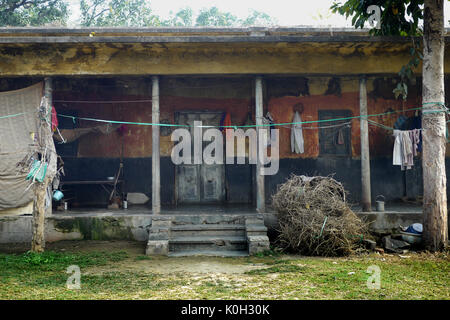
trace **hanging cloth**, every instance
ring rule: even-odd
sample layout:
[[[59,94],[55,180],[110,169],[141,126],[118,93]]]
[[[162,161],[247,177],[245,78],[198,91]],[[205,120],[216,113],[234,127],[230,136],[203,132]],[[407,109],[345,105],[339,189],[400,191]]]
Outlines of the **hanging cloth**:
[[[222,118],[220,122],[220,129],[223,133],[225,129],[232,129],[228,126],[231,126],[231,117],[229,113],[227,112],[225,112],[222,116]]]
[[[274,135],[272,138],[272,129],[275,129],[274,122],[274,120],[270,112],[267,112],[266,116],[265,117],[264,116],[262,121],[265,126],[264,125],[263,129],[267,129],[264,142],[264,146],[267,147],[271,145],[271,141],[276,138],[275,137]],[[275,135],[275,130],[274,133]]]
[[[55,132],[58,127],[58,122],[57,113],[54,106],[52,106],[51,114],[52,128],[52,132]]]
[[[414,130],[410,130],[410,136],[413,148],[413,156],[417,156],[419,150],[420,138],[420,130],[416,129],[412,129]]]
[[[343,132],[344,128],[341,127],[338,131],[337,140],[337,144],[339,145],[343,145],[345,141],[344,142],[344,137]]]
[[[410,169],[413,165],[413,147],[412,142],[410,136],[410,132],[409,130],[407,131],[402,131],[402,146],[403,158],[402,156],[403,161],[402,166],[402,170],[406,169]]]
[[[410,129],[420,129],[422,128],[421,115],[416,115],[418,116],[413,117],[412,122],[412,128]],[[422,141],[421,130],[416,130],[419,132],[415,134],[419,135],[418,136],[417,152],[422,152]]]
[[[395,130],[394,129],[393,134],[395,138],[393,152],[393,165],[402,165],[402,155],[401,144],[402,146],[401,137],[401,131],[399,130]]]
[[[418,151],[418,147],[420,140],[420,129],[414,129],[412,130],[394,130],[393,134],[395,138],[394,144],[393,155],[393,165],[401,165],[401,170],[405,170],[411,169],[414,164],[414,156],[416,156]]]
[[[298,112],[296,111],[294,115],[293,121],[294,123],[291,128],[291,152],[300,153],[304,153],[304,142],[302,130],[302,126],[300,122],[302,121],[300,116]]]

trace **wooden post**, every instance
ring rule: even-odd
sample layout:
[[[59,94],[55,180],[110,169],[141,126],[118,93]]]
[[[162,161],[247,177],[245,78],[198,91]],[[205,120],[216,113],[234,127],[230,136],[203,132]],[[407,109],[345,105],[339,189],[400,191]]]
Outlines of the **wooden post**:
[[[44,79],[44,95],[48,103],[49,123],[46,123],[46,127],[45,136],[46,137],[44,145],[48,149],[50,153],[49,157],[49,164],[48,169],[47,178],[44,182],[46,190],[53,181],[57,169],[56,150],[54,144],[52,128],[52,117],[51,115],[53,103],[53,83],[52,78],[48,77]],[[52,202],[45,210],[45,216],[52,216]]]
[[[259,156],[260,150],[259,151],[260,145],[260,135],[259,131],[263,128],[261,126],[263,123],[262,119],[263,115],[263,100],[262,79],[259,75],[255,80],[255,111],[257,138],[258,142],[257,145],[257,149],[256,180],[256,197],[257,211],[261,213],[265,211],[265,194],[264,175],[261,174],[261,168],[263,165]]]
[[[367,212],[371,212],[371,192],[370,169],[370,163],[369,140],[368,130],[367,111],[367,96],[366,81],[365,77],[362,77],[359,82],[360,88],[360,100],[359,98],[360,106],[360,129],[361,151],[361,184],[362,188],[361,197],[361,203],[363,211]]]
[[[152,210],[153,214],[160,214],[161,207],[160,202],[160,129],[159,125],[153,125],[152,128]],[[160,121],[159,91],[159,81],[158,76],[152,76],[152,123],[159,123]]]
[[[36,252],[43,252],[45,248],[45,226],[46,200],[47,188],[52,181],[56,172],[56,154],[51,131],[51,116],[52,96],[52,82],[51,78],[46,78],[44,82],[44,94],[46,101],[45,107],[48,109],[39,113],[41,118],[45,113],[48,119],[39,119],[38,124],[38,137],[39,151],[42,156],[41,162],[48,164],[45,177],[42,183],[36,182],[35,189],[35,195],[33,212],[32,231],[32,238],[31,251]]]

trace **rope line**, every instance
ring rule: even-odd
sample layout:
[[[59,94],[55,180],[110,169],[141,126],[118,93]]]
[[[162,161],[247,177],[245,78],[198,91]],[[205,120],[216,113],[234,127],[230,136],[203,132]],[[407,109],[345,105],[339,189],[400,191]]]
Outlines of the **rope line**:
[[[79,103],[83,104],[84,103],[95,104],[99,104],[106,103],[104,104],[113,103],[118,103],[116,104],[125,103],[135,103],[146,102],[150,102],[153,100],[149,99],[144,99],[146,100],[122,100],[124,101],[118,100],[103,101],[101,100],[94,100],[90,101],[86,100],[53,100],[54,103]]]
[[[23,113],[12,114],[10,115],[0,116],[0,119],[4,119],[9,118],[20,116],[26,114],[26,112],[21,112]]]
[[[420,110],[424,108],[422,107],[395,111],[391,111],[382,113],[360,116],[362,115],[331,119],[315,120],[297,122],[275,123],[243,125],[227,125],[219,126],[209,125],[195,126],[179,124],[170,124],[154,123],[140,122],[120,121],[100,119],[92,118],[78,117],[60,114],[57,116],[73,119],[74,122],[76,119],[88,121],[93,121],[107,123],[121,124],[154,126],[181,127],[188,127],[195,128],[193,127],[204,128],[234,128],[232,129],[241,128],[262,127],[281,126],[301,124],[321,123],[337,121],[356,119],[381,116],[393,114],[401,112]],[[436,112],[442,112],[440,110]]]
[[[179,124],[171,124],[155,123],[141,122],[121,121],[101,119],[93,118],[72,116],[70,115],[58,114],[59,117],[70,118],[75,122],[75,119],[105,123],[120,124],[139,125],[150,126],[173,127],[183,127],[187,128],[191,127],[208,128],[231,128],[235,129],[240,128],[263,127],[279,126],[281,127],[289,125],[320,123],[325,123],[337,121],[357,119],[383,116],[402,112],[420,110],[424,109],[424,107],[420,107],[416,108],[411,108],[402,110],[366,115],[361,115],[331,119],[315,120],[296,122],[274,123],[243,125],[227,125],[221,126],[209,125],[195,126]],[[26,114],[26,112],[2,116],[1,115],[0,119],[15,117]],[[425,110],[429,113],[447,111],[443,109],[438,110]],[[445,106],[442,102],[431,102],[423,104],[437,104]]]

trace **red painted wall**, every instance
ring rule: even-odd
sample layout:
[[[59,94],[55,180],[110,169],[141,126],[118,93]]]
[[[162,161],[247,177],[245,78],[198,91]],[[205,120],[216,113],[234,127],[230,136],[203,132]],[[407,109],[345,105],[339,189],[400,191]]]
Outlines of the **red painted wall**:
[[[127,125],[122,137],[117,131],[107,135],[92,133],[81,138],[79,142],[78,157],[120,157],[123,149],[123,157],[151,157],[152,126]],[[269,110],[274,118],[275,122],[293,122],[293,106],[298,103],[303,103],[304,111],[301,115],[303,121],[311,121],[318,120],[318,110],[350,110],[354,116],[359,115],[359,92],[343,92],[341,96],[331,95],[313,95],[301,97],[288,96],[277,98],[271,98],[266,101],[264,114]],[[230,113],[232,123],[238,125],[243,124],[249,111],[254,115],[254,100],[249,93],[249,98],[202,98],[165,95],[160,97],[161,120],[165,119],[173,124],[175,111],[183,110],[204,110],[225,111]],[[138,103],[90,104],[55,103],[58,112],[64,114],[71,110],[77,110],[80,117],[85,117],[134,122],[151,122],[151,102]],[[314,158],[319,156],[319,145],[318,130],[303,129],[305,144],[305,154],[295,154],[290,152],[290,126],[280,128],[280,158]],[[116,95],[112,87],[107,93],[97,94],[90,94],[84,91],[81,96],[70,91],[55,91],[54,100],[87,100],[91,101],[106,100],[110,101],[125,100],[141,100],[152,99],[149,95]],[[370,125],[369,126],[371,157],[378,156],[391,155],[393,145],[392,132]],[[369,97],[368,102],[369,114],[383,113],[390,109],[399,110],[418,107],[417,97],[411,97],[405,102],[398,100],[391,100]],[[352,122],[352,157],[360,157],[360,135],[359,120],[355,119]],[[373,117],[369,119],[388,126],[392,128],[401,112],[392,115]],[[172,143],[169,136],[161,136],[161,156],[169,156]],[[96,122],[81,120],[80,127],[88,127],[103,124]],[[304,127],[317,127],[318,123],[304,124]],[[414,111],[404,113],[407,117],[414,115]]]

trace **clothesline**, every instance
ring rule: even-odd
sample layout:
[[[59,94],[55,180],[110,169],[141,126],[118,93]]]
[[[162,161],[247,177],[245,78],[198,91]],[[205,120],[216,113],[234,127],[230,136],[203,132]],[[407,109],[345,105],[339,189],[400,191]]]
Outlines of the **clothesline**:
[[[360,115],[333,119],[313,120],[296,122],[279,123],[275,123],[244,125],[208,125],[194,126],[179,124],[170,124],[154,123],[140,122],[120,121],[91,118],[71,116],[69,115],[57,114],[61,117],[70,118],[75,122],[75,119],[83,120],[88,121],[93,121],[107,123],[125,124],[134,125],[156,126],[177,127],[181,127],[216,128],[231,128],[235,129],[239,128],[262,127],[281,126],[291,125],[317,123],[329,122],[347,120],[382,116],[402,112],[420,110],[424,108],[422,107],[418,108],[413,108],[405,110],[397,111],[392,111],[364,116]]]
[[[118,104],[123,103],[135,103],[146,102],[150,102],[153,100],[149,99],[145,99],[141,100],[53,100],[54,103],[79,103],[83,104],[87,103],[91,104],[100,104],[105,103],[103,104],[116,103]]]
[[[313,127],[315,126],[302,126],[302,129],[323,129],[339,127],[349,125],[351,124],[351,120],[347,122],[334,125],[322,126]],[[279,127],[281,128],[292,129],[292,127],[291,127],[280,125]],[[264,117],[256,117],[259,119],[267,119]],[[293,122],[293,124],[299,124],[303,122],[301,122]]]
[[[394,128],[387,126],[384,125],[376,122],[369,119],[367,120],[369,124],[382,128],[386,130],[391,130],[391,131],[395,130]]]
[[[319,126],[315,127],[307,126],[302,126],[302,129],[323,129],[339,127],[345,126],[349,126],[351,124],[350,120],[349,122],[347,122],[335,125],[325,126]],[[284,127],[282,128],[287,128],[292,129],[289,127]]]
[[[396,130],[400,130],[401,129],[397,129],[387,126],[384,125],[371,120],[368,120],[369,124],[371,124],[378,127],[383,128],[383,129],[392,131]],[[421,131],[424,129],[420,128],[417,128],[419,129],[410,129],[413,130],[417,130]],[[404,129],[403,131],[405,131]],[[407,129],[406,131],[408,131]]]
[[[72,119],[75,123],[75,119],[107,123],[123,124],[136,125],[171,127],[190,127],[213,128],[232,128],[236,129],[239,128],[262,127],[266,127],[277,126],[282,127],[287,125],[291,125],[329,122],[364,118],[384,116],[401,112],[412,111],[424,109],[422,106],[418,108],[412,108],[403,110],[384,112],[385,113],[372,114],[364,116],[354,116],[331,119],[315,120],[295,122],[279,123],[271,123],[256,125],[258,124],[244,125],[234,125],[214,126],[210,125],[194,126],[178,124],[149,123],[145,122],[139,122],[121,121],[101,119],[94,118],[80,117],[70,115],[58,114],[59,117],[63,117]],[[1,116],[0,119],[2,119],[20,116],[25,114],[25,112],[20,113],[9,115]],[[446,112],[446,109],[442,109],[438,110],[426,110],[430,112]],[[429,104],[440,105],[443,103],[435,102],[432,102],[423,104]]]

